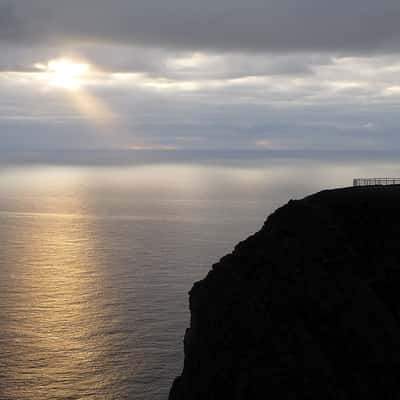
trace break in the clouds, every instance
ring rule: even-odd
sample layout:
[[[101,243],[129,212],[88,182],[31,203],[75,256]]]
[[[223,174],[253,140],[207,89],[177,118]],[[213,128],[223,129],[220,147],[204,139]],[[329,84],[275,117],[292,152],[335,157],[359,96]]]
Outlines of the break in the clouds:
[[[398,110],[400,98],[399,72],[400,2],[392,0],[375,1],[369,0],[332,1],[318,0],[213,0],[196,1],[188,0],[67,0],[0,0],[0,149],[135,148],[257,148],[274,150],[289,149],[400,149]],[[62,77],[62,86],[80,86],[79,94],[51,84],[61,77],[51,77],[50,60],[67,59],[90,66],[90,71],[74,83],[74,77]]]

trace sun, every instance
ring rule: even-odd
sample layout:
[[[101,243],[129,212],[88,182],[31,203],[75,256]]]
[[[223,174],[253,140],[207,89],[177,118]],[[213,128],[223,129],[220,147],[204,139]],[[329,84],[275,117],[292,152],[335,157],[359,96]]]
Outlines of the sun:
[[[118,121],[118,117],[103,99],[91,93],[90,88],[96,81],[95,79],[99,77],[99,72],[94,64],[79,62],[66,58],[52,59],[46,63],[38,63],[33,66],[39,71],[33,74],[39,83],[45,86],[46,93],[50,86],[62,90],[63,96],[71,102],[79,114],[103,130],[105,127],[113,132]]]
[[[81,86],[83,78],[89,73],[90,65],[85,63],[79,63],[65,58],[59,59],[51,60],[46,64],[36,64],[35,67],[46,73],[46,79],[50,85],[70,90],[77,89]]]

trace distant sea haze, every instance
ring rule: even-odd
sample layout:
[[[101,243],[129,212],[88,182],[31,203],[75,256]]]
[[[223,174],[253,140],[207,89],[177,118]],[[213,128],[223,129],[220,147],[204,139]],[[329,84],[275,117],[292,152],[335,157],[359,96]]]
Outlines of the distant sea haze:
[[[304,156],[292,153],[271,154],[249,153],[226,154],[222,152],[154,153],[84,153],[51,153],[6,153],[0,160],[0,400],[126,399],[145,400],[166,400],[173,379],[181,372],[183,361],[182,340],[189,322],[187,294],[194,282],[204,277],[214,262],[233,249],[235,244],[260,228],[268,214],[285,202],[325,188],[351,185],[353,177],[374,176],[400,176],[400,164],[393,153],[368,155]]]
[[[28,151],[0,149],[0,165],[32,165],[39,164],[46,165],[50,164],[63,165],[103,165],[107,166],[116,165],[130,166],[139,164],[164,163],[179,163],[186,162],[202,164],[237,164],[241,162],[256,162],[260,165],[269,161],[287,159],[292,160],[312,160],[329,161],[336,163],[343,161],[349,162],[354,161],[368,161],[373,160],[379,163],[384,162],[394,161],[400,157],[400,151],[378,150],[363,151],[351,150],[315,150],[309,149],[286,150],[226,149],[213,149],[161,150],[120,150],[100,149],[84,150],[80,149],[70,150],[26,150]]]

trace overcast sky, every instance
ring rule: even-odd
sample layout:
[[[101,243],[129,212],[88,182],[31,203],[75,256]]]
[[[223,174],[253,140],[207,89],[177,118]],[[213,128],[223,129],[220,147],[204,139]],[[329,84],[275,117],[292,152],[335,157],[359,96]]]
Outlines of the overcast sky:
[[[160,0],[0,0],[0,149],[24,150],[114,148],[277,149],[400,149],[399,120],[400,82],[400,2],[396,0]],[[48,69],[49,62],[60,59],[91,66],[79,79],[78,90],[54,85],[54,78]]]

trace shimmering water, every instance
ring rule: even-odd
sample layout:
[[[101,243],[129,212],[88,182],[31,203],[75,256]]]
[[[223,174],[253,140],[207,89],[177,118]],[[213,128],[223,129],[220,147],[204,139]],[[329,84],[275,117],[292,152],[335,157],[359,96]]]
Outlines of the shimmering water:
[[[96,166],[60,165],[52,161],[51,165],[2,165],[0,171],[0,400],[64,399],[134,399],[159,400],[166,399],[172,380],[181,370],[183,359],[182,337],[188,324],[187,293],[193,282],[205,276],[212,263],[231,250],[234,244],[259,228],[268,214],[277,206],[289,200],[325,187],[349,185],[354,176],[399,175],[400,169],[396,162],[349,162],[286,160],[253,162],[174,163]]]

